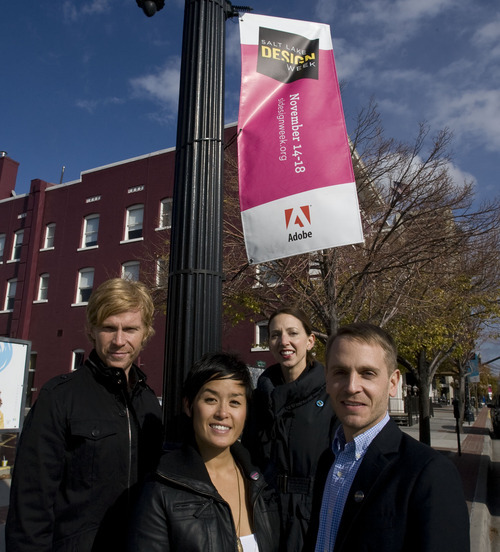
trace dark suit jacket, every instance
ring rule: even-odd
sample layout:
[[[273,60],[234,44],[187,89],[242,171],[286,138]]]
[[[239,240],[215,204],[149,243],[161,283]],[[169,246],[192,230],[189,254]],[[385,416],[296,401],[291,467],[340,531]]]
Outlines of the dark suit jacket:
[[[404,434],[393,421],[389,421],[368,448],[356,475],[347,498],[334,550],[336,552],[361,552],[365,551],[390,552],[466,552],[470,551],[469,530],[469,518],[461,481],[455,466],[442,454]],[[334,458],[332,451],[327,451],[323,456],[317,474],[312,520],[305,550],[314,550],[319,522],[319,514],[325,481]]]

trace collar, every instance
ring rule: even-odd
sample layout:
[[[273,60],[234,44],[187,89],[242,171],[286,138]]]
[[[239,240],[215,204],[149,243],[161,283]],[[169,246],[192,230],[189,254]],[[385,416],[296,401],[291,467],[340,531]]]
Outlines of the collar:
[[[103,363],[103,362],[94,348],[90,354],[86,362],[86,364],[91,370],[97,380],[110,389],[115,390],[128,390],[127,378],[123,369],[115,367],[110,367]],[[146,380],[145,374],[134,364],[130,368],[129,374],[130,388],[134,388],[138,384],[144,384]]]
[[[354,450],[356,457],[363,456],[375,437],[377,436],[390,419],[387,411],[384,418],[374,426],[354,438],[354,441],[347,443],[344,431],[342,424],[338,427],[332,444],[332,450],[336,457],[339,453],[344,451],[346,447],[354,446]]]

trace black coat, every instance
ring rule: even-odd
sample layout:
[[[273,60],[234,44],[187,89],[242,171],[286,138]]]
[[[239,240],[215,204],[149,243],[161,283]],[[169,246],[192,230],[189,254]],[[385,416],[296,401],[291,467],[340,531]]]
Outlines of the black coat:
[[[194,446],[186,445],[182,449],[164,453],[154,478],[146,483],[137,505],[135,518],[130,532],[129,552],[236,552],[236,532],[230,508],[213,486],[200,454]],[[277,552],[279,536],[279,516],[274,492],[266,483],[263,477],[250,463],[248,453],[241,444],[237,443],[230,450],[243,473],[253,513],[253,526],[260,552]]]
[[[419,442],[402,432],[393,421],[389,421],[369,446],[354,479],[347,497],[335,545],[334,552],[366,551],[371,552],[470,552],[469,530],[469,517],[461,480],[455,467],[443,454]],[[335,455],[330,451],[321,459],[317,474],[317,486],[314,499],[314,515],[310,527],[305,552],[314,551],[319,523],[319,516],[324,485]]]
[[[319,362],[313,362],[294,382],[284,383],[280,365],[276,364],[266,369],[260,377],[253,397],[249,420],[244,436],[244,443],[251,452],[253,460],[263,469],[266,478],[279,492],[283,542],[282,550],[293,552],[301,550],[311,514],[311,500],[317,463],[322,453],[329,448],[334,435],[337,423],[326,389],[324,368]]]
[[[146,385],[144,374],[135,366],[131,367],[130,377],[138,381],[129,396],[124,370],[103,366],[94,350],[85,365],[77,371],[51,379],[41,390],[39,397],[26,419],[17,450],[6,529],[6,539],[8,552],[81,551],[109,551],[111,542],[113,549],[119,551],[125,548],[124,527],[130,507],[135,498],[139,481],[156,466],[162,444],[161,408],[153,391]]]

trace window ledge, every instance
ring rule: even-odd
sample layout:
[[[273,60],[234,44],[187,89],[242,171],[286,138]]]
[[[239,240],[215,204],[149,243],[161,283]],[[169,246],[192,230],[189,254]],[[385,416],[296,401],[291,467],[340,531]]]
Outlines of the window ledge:
[[[124,244],[129,243],[142,241],[145,239],[142,237],[140,238],[136,238],[128,240],[124,240],[120,241],[120,244]]]

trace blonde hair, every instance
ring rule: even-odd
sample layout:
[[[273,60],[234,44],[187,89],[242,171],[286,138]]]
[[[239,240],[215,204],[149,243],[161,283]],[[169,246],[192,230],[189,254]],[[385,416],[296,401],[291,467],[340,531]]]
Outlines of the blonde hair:
[[[150,293],[147,287],[142,282],[119,278],[114,278],[104,282],[95,289],[92,293],[89,300],[86,311],[86,329],[87,335],[92,343],[96,343],[92,335],[92,330],[100,326],[108,317],[132,310],[141,310],[142,320],[145,327],[145,333],[144,344],[154,335],[155,331],[153,327],[154,315],[154,304]]]
[[[369,344],[377,344],[383,349],[389,374],[392,374],[397,368],[397,346],[391,335],[378,326],[364,322],[359,322],[344,326],[338,329],[337,333],[329,337],[326,346],[326,360],[328,361],[329,354],[332,346],[335,340],[341,338],[347,338],[360,341]]]

